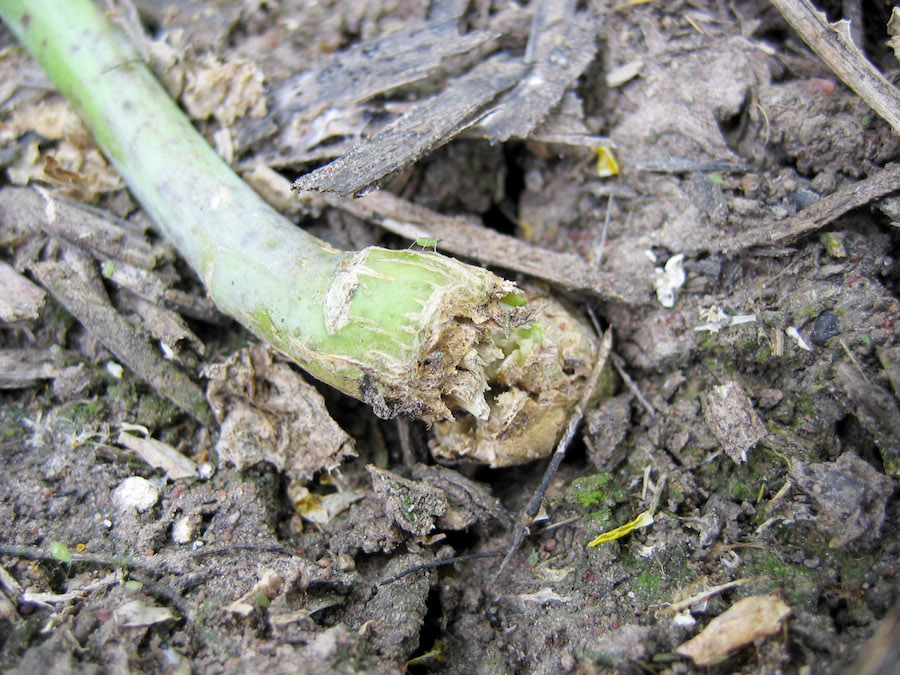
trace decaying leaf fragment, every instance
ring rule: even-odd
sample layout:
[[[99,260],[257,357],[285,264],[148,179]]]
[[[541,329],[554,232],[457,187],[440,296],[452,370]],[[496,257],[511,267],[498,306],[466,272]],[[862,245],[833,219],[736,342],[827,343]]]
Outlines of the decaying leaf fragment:
[[[90,140],[90,135],[74,111],[62,101],[50,99],[17,107],[13,112],[8,122],[11,135],[24,140],[32,138],[16,161],[8,167],[7,175],[13,184],[24,185],[36,180],[59,186],[88,200],[93,199],[98,194],[121,188],[121,179]],[[50,154],[41,147],[42,140],[58,142]]]
[[[295,510],[303,519],[321,526],[327,525],[334,517],[365,497],[365,493],[360,490],[344,490],[324,495],[315,494],[295,480],[289,484],[287,489],[288,497],[293,505]]]
[[[285,362],[276,359],[276,351],[266,345],[258,344],[236,352],[223,363],[207,366],[202,373],[211,380],[207,389],[207,398],[221,429],[216,449],[222,461],[231,461],[240,469],[268,460],[294,480],[310,479],[317,471],[329,471],[338,467],[345,458],[355,455],[353,441],[328,414],[322,396]]]
[[[448,503],[442,491],[423,482],[410,480],[388,471],[369,465],[368,468],[376,495],[383,504],[386,512],[399,527],[415,535],[423,536],[435,529],[435,520],[444,514],[448,508]]]
[[[199,474],[199,467],[193,460],[186,456],[170,445],[153,438],[136,436],[123,431],[118,435],[118,442],[139,455],[145,461],[152,466],[163,469],[170,480],[177,480],[187,478],[197,478]]]
[[[818,527],[832,536],[828,546],[835,549],[861,537],[879,538],[886,516],[887,504],[894,490],[894,481],[851,452],[845,452],[835,462],[811,463],[795,461],[790,468],[790,476],[812,499],[817,509]]]
[[[767,430],[743,388],[735,381],[714,388],[708,395],[704,409],[706,421],[725,452],[735,463],[739,464],[747,460],[747,452],[766,435]]]
[[[252,62],[241,60],[222,64],[212,57],[208,57],[187,72],[187,82],[182,98],[186,108],[194,119],[205,119],[212,116],[226,125],[233,124],[236,119],[248,115],[259,118],[266,113],[266,105],[263,90],[264,75]]]
[[[790,607],[775,595],[764,595],[743,598],[717,617],[699,634],[676,649],[678,653],[693,659],[697,666],[708,666],[722,661],[732,653],[756,640],[778,632],[791,611]]]
[[[115,610],[115,616],[120,626],[124,628],[148,626],[178,618],[166,607],[152,606],[147,605],[140,600],[133,600],[126,603]]]

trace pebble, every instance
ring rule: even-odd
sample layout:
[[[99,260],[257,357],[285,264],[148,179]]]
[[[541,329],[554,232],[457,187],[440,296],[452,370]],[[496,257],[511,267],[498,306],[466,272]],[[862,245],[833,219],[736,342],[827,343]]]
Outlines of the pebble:
[[[112,500],[120,510],[125,511],[132,509],[142,512],[151,508],[158,502],[160,494],[158,488],[145,478],[139,477],[131,477],[124,480],[112,493]]]
[[[812,190],[802,188],[792,192],[787,195],[787,200],[798,210],[803,210],[813,205],[821,200],[821,196]]]
[[[182,515],[174,520],[171,533],[172,540],[176,543],[183,544],[189,543],[193,540],[197,524],[196,519],[191,519],[190,516]]]
[[[810,337],[815,344],[820,345],[824,345],[828,339],[839,335],[838,318],[836,314],[831,310],[825,310],[817,317]]]

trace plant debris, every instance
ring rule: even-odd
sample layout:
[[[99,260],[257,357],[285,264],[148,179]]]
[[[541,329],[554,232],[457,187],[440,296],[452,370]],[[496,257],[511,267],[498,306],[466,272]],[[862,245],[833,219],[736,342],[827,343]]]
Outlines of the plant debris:
[[[773,595],[746,597],[733,604],[729,609],[715,618],[700,634],[677,648],[678,653],[692,658],[695,664],[702,667],[713,665],[725,659],[733,652],[760,639],[781,631],[783,623],[791,612],[791,608],[778,597]]]
[[[133,600],[125,604],[115,610],[115,616],[120,626],[124,628],[144,627],[176,619],[176,617],[167,607],[150,606],[139,600]]]
[[[353,441],[333,420],[326,410],[322,396],[270,348],[264,345],[256,345],[236,352],[221,363],[207,365],[203,373],[208,379],[207,396],[220,428],[220,437],[216,447],[221,461],[233,462],[240,470],[262,461],[270,462],[294,480],[308,480],[317,472],[334,470],[347,458],[354,455]]]
[[[641,528],[648,527],[654,523],[653,514],[649,511],[644,511],[631,521],[617,528],[610,530],[599,535],[586,545],[594,547],[604,543],[616,540],[629,534],[635,530]]]
[[[608,356],[624,384],[614,397],[589,405],[532,518],[521,516],[548,462],[491,468],[456,455],[435,465],[436,429],[417,422],[379,420],[355,401],[304,383],[297,371],[216,308],[198,279],[165,241],[35,63],[4,32],[0,44],[0,446],[5,470],[0,495],[0,671],[265,672],[284,664],[308,672],[598,672],[875,672],[895,666],[900,589],[900,448],[900,308],[896,255],[900,218],[900,139],[842,74],[815,55],[772,3],[701,0],[684,3],[439,2],[271,3],[133,0],[110,8],[183,109],[199,102],[197,128],[280,213],[341,251],[377,246],[405,251],[416,239],[438,240],[438,251],[502,270],[598,319],[616,351]],[[873,3],[831,3],[822,31],[888,75],[896,68],[897,12]],[[326,162],[341,156],[373,159],[370,172],[345,164],[334,184],[370,192],[361,198],[291,190],[291,181],[328,179]],[[655,268],[675,258],[683,275],[669,308],[657,301]],[[643,513],[652,512],[654,524],[599,546],[585,546]],[[562,364],[578,393],[597,351]],[[480,443],[485,454],[519,446],[501,433]],[[497,575],[513,531],[522,534],[498,584]],[[390,129],[428,131],[411,143],[391,138]],[[600,153],[616,162],[618,174],[598,176]],[[164,451],[162,469],[139,457],[147,449]],[[490,82],[489,71],[502,62],[503,81]],[[453,426],[474,424],[469,415],[456,412]],[[459,91],[477,76],[481,91]],[[137,601],[134,626],[124,609]],[[545,307],[536,297],[521,312]]]
[[[213,116],[224,125],[232,125],[236,119],[249,115],[257,118],[266,115],[266,102],[263,93],[263,76],[256,65],[249,61],[239,61],[228,63],[218,63],[214,60],[207,58],[201,67],[186,72],[186,84],[182,94],[182,100],[192,118],[202,120]]]
[[[893,481],[877,471],[857,456],[849,452],[842,454],[835,462],[821,463],[794,462],[789,473],[802,490],[812,498],[818,512],[818,524],[821,530],[832,535],[828,547],[837,548],[864,536],[871,540],[879,537],[885,520],[887,503],[895,488]]]
[[[713,388],[707,397],[704,411],[707,422],[727,455],[736,463],[747,462],[747,452],[768,434],[765,426],[753,407],[752,403],[743,388],[734,381]]]
[[[435,521],[446,513],[448,506],[447,500],[439,489],[420,482],[410,480],[370,465],[367,468],[371,477],[375,495],[381,500],[386,512],[400,528],[419,536],[424,536],[436,528]]]
[[[117,441],[126,447],[135,452],[150,465],[164,470],[169,479],[174,480],[186,478],[198,478],[200,474],[199,467],[196,462],[185,456],[170,445],[152,438],[146,438],[133,435],[123,431],[118,434]]]
[[[44,303],[46,294],[43,290],[18,273],[14,268],[4,262],[0,261],[0,321],[9,324],[38,318],[40,309]]]
[[[442,92],[420,103],[371,138],[357,145],[330,164],[294,181],[294,189],[301,190],[333,191],[344,197],[360,195],[384,184],[388,179],[469,127],[493,141],[505,141],[512,137],[527,138],[589,65],[596,54],[596,37],[603,18],[592,9],[574,13],[568,3],[545,3],[543,9],[537,13],[529,49],[523,57],[511,58],[507,55],[493,55],[450,82]],[[353,60],[347,62],[335,61],[336,70],[345,65],[360,68]],[[385,58],[378,50],[373,50],[374,59]]]
[[[151,347],[117,311],[95,286],[86,282],[70,267],[63,262],[49,262],[34,263],[31,269],[47,290],[112,352],[132,369],[182,409],[203,422],[211,421],[210,413],[199,387],[185,372],[165,359]]]
[[[506,57],[498,56],[481,64],[468,73],[459,77],[440,94],[422,103],[364,143],[355,147],[330,164],[296,180],[293,186],[296,190],[333,191],[342,196],[356,196],[378,186],[460,132],[499,93],[510,87],[524,75],[523,65]]]

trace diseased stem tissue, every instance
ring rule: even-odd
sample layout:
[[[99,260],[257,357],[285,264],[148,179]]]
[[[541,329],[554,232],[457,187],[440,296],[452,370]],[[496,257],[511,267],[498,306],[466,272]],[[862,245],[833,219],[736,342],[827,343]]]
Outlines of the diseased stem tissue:
[[[394,250],[372,247],[356,252],[342,252],[304,232],[269,205],[233,172],[189,122],[121,32],[88,0],[0,0],[0,16],[82,117],[99,145],[146,211],[198,273],[218,307],[298,363],[309,374],[366,403],[381,417],[412,416],[436,425],[435,453],[498,465],[521,463],[550,453],[591,369],[599,345],[589,328],[549,295],[525,291],[488,271],[430,251]],[[437,240],[418,241],[419,247],[437,249]]]

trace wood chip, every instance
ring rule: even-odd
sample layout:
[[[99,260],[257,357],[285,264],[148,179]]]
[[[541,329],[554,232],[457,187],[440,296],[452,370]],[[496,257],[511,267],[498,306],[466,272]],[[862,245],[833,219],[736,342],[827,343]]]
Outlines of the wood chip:
[[[474,31],[460,36],[455,19],[444,19],[402,29],[391,34],[364,41],[337,53],[314,71],[300,74],[284,81],[272,93],[270,98],[275,116],[282,123],[298,119],[311,120],[328,108],[349,108],[391,89],[405,86],[428,77],[437,71],[447,59],[475,50],[497,35],[491,31]]]
[[[352,148],[332,163],[296,180],[294,189],[329,191],[345,196],[357,195],[385,183],[389,178],[465,130],[467,134],[502,142],[512,137],[527,138],[546,119],[597,55],[596,37],[603,19],[592,11],[572,13],[568,3],[545,3],[538,12],[529,52],[523,60],[500,55],[493,56],[452,81],[440,94],[421,102],[371,138]],[[411,31],[412,44],[401,52],[396,64],[388,60],[382,66],[378,51],[383,46],[381,41],[363,53],[366,63],[374,63],[371,75],[359,64],[356,52],[334,59],[334,72],[325,69],[312,76],[305,76],[275,92],[278,99],[292,93],[297,100],[291,105],[280,103],[282,111],[305,109],[319,114],[327,103],[332,109],[353,98],[362,100],[358,85],[350,75],[363,78],[362,90],[386,89],[381,82],[424,72],[421,65],[406,64],[405,55],[417,55],[423,43],[429,52],[437,48],[442,55],[448,48],[434,42],[436,31],[445,30],[443,22],[419,31]],[[566,124],[544,131],[545,142],[559,142],[574,145],[598,144],[607,140],[590,135],[586,129]],[[479,32],[462,41],[458,36],[449,43],[460,51],[474,48],[487,38]],[[510,93],[499,96],[512,86]]]
[[[295,189],[335,192],[342,196],[354,196],[383,184],[391,177],[406,168],[432,150],[446,143],[472,122],[497,95],[519,81],[526,69],[521,62],[499,54],[487,60],[453,81],[440,93],[418,104],[379,133],[356,146],[333,162],[297,179],[293,185]]]
[[[82,278],[99,289],[102,284],[96,273],[85,274],[85,266],[96,267],[95,259],[100,261],[104,277],[125,288],[151,303],[164,305],[193,318],[219,324],[229,321],[205,295],[169,288],[176,279],[175,274],[159,266],[174,259],[174,250],[166,244],[150,244],[142,227],[116,217],[109,212],[97,209],[45,190],[7,187],[0,191],[0,216],[8,223],[43,231],[74,248],[85,252],[85,257],[77,261]],[[200,341],[185,335],[199,351]],[[76,254],[67,250],[64,255],[73,260]]]
[[[866,58],[853,41],[850,31],[850,23],[845,20],[829,23],[824,12],[817,9],[810,0],[772,0],[772,4],[776,6],[787,21],[816,54],[852,89],[884,119],[890,124],[896,133],[900,133],[900,91],[883,76]]]
[[[650,286],[648,280],[626,279],[598,270],[586,260],[576,255],[556,252],[531,245],[520,240],[484,227],[476,217],[450,217],[411,203],[384,191],[377,191],[358,199],[348,199],[325,194],[325,200],[331,205],[413,241],[423,237],[437,238],[440,250],[489,266],[501,267],[545,280],[567,290],[588,293],[604,301],[617,302],[633,305],[645,305],[651,303]]]
[[[796,214],[780,222],[749,230],[723,241],[717,238],[711,242],[716,250],[726,254],[735,253],[754,246],[782,246],[791,245],[803,236],[816,231],[828,225],[847,212],[874,202],[893,192],[900,190],[900,164],[891,163],[875,171],[867,178],[827,196]]]
[[[37,319],[46,298],[46,293],[39,287],[20,274],[12,266],[0,260],[0,322],[9,323]]]
[[[19,188],[6,188],[0,191],[0,208],[7,217],[43,230],[48,234],[94,254],[97,258],[119,260],[146,269],[153,269],[161,261],[171,259],[174,252],[167,246],[150,244],[145,236],[134,225],[114,216],[109,212],[91,207],[43,189]]]
[[[539,31],[531,36],[530,45],[535,45],[531,55],[534,64],[529,71],[493,108],[476,126],[489,139],[502,142],[512,138],[525,139],[543,121],[594,59],[597,51],[597,36],[603,19],[591,11],[579,12],[566,17],[568,3],[544,2],[538,12],[538,17],[544,15],[546,9],[554,14],[536,23]]]
[[[41,380],[55,377],[61,370],[47,350],[37,349],[5,349],[0,351],[0,389],[11,389],[26,388],[32,386]]]
[[[204,355],[205,345],[188,327],[182,317],[177,313],[162,306],[126,292],[119,292],[117,299],[117,305],[121,312],[126,308],[133,311],[143,319],[142,328],[159,341],[160,345],[167,357],[186,367],[193,368],[197,366],[197,355]]]
[[[32,265],[32,270],[43,286],[74,316],[80,321],[87,331],[133,371],[181,409],[205,424],[212,424],[210,412],[200,387],[190,379],[186,373],[155,351],[105,298],[93,292],[89,285],[62,262],[43,262]]]

